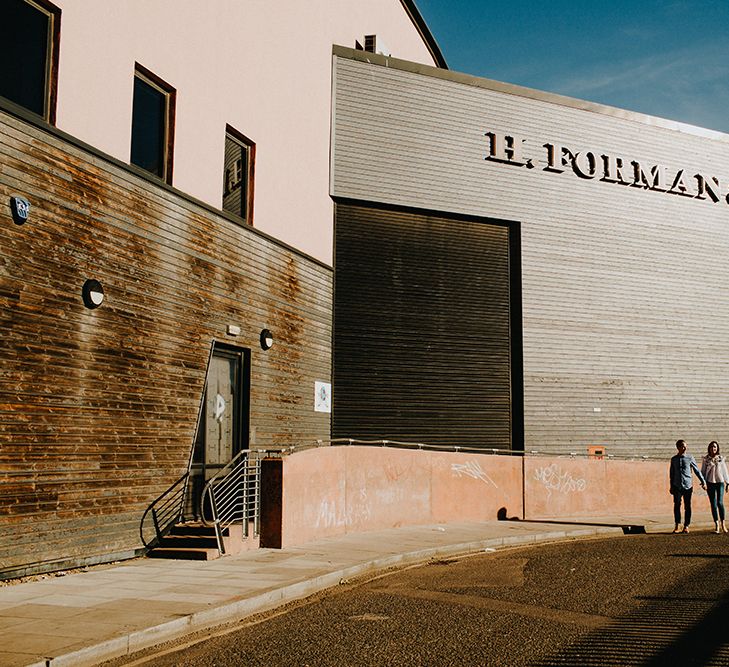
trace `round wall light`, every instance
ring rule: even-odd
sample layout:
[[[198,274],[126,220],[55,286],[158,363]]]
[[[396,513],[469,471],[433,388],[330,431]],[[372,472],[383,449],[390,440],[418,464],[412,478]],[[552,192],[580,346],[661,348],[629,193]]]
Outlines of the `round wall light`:
[[[274,340],[271,331],[267,329],[263,329],[260,334],[260,345],[263,350],[269,350],[273,345]]]
[[[103,303],[105,297],[102,284],[98,280],[90,279],[84,283],[82,290],[82,296],[85,306],[90,309],[94,309],[98,307]]]

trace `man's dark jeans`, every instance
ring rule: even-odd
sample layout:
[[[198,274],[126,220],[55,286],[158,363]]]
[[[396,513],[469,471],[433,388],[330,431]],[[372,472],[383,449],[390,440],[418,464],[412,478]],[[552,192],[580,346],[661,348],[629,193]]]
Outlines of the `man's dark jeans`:
[[[684,528],[690,525],[692,513],[691,502],[693,488],[679,489],[673,488],[671,492],[674,502],[674,514],[675,524],[681,524],[681,502],[683,498],[685,520],[683,522]]]

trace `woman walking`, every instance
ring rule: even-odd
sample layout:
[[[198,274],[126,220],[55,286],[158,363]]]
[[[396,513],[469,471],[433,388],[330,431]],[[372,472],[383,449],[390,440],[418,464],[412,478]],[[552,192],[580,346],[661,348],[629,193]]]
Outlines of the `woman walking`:
[[[717,441],[713,441],[708,444],[707,455],[703,457],[702,473],[707,482],[712,515],[715,522],[715,533],[728,532],[725,522],[724,493],[729,487],[729,472],[724,458],[720,453],[720,449]]]

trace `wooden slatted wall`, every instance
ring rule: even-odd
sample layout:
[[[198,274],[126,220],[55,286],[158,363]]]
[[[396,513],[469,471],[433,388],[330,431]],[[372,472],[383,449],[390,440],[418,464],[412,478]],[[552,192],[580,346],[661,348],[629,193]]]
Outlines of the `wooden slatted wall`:
[[[314,412],[314,380],[330,380],[332,270],[115,163],[13,116],[0,113],[0,575],[8,576],[50,561],[87,562],[129,552],[140,546],[137,527],[144,508],[187,468],[212,340],[224,341],[252,349],[251,445],[265,447],[329,436],[329,414]],[[94,311],[83,307],[80,288],[88,277],[102,281],[107,301]],[[22,195],[31,202],[30,220],[22,226],[11,221],[10,196]],[[265,353],[258,345],[259,332],[266,326],[274,333],[275,346]],[[225,335],[228,323],[242,328],[236,338]],[[292,211],[291,224],[301,224]]]

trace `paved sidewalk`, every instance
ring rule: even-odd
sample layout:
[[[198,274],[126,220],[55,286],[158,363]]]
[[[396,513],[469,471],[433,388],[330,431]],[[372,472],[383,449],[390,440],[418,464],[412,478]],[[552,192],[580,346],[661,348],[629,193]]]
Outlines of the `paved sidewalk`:
[[[331,538],[281,550],[261,549],[206,562],[161,560],[141,558],[106,567],[94,567],[85,572],[0,587],[0,665],[7,667],[81,667],[124,655],[197,631],[241,618],[323,590],[344,580],[374,570],[467,552],[598,535],[623,535],[622,526],[633,526],[637,531],[658,532],[673,529],[667,514],[660,517],[618,517],[560,522],[505,521],[408,527]]]

